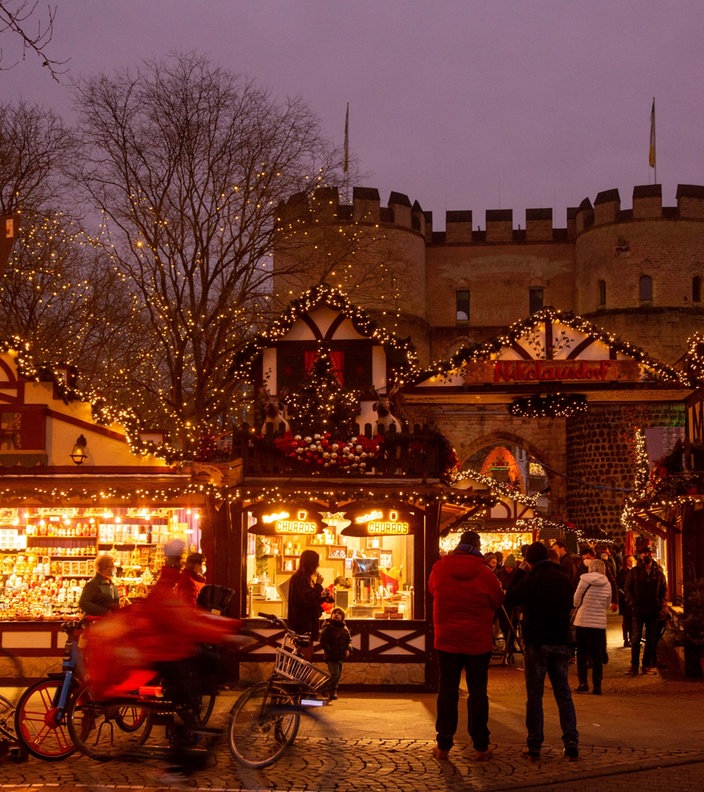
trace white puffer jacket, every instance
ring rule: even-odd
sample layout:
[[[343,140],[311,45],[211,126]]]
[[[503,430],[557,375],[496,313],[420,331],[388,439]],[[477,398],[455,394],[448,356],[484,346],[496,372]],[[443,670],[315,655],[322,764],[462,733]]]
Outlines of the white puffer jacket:
[[[611,585],[606,575],[598,572],[587,572],[580,577],[578,585],[574,595],[574,605],[578,610],[574,619],[575,626],[602,629],[607,629],[607,609],[611,602]]]

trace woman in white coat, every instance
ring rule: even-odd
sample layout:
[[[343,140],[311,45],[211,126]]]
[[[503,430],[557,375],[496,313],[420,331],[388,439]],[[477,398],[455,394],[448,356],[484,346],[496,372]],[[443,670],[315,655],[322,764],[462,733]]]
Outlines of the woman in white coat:
[[[588,678],[588,662],[591,658],[592,674],[592,693],[601,696],[602,689],[603,665],[606,643],[607,609],[611,602],[611,585],[605,573],[605,563],[599,559],[593,559],[589,565],[589,571],[581,575],[574,597],[574,606],[577,610],[574,619],[576,630],[578,686],[576,692],[589,692]]]

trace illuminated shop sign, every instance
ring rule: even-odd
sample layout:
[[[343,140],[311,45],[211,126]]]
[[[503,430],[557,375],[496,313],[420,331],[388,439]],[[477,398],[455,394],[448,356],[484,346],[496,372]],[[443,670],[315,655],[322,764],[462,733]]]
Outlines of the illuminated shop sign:
[[[395,510],[389,510],[386,514],[380,510],[372,510],[355,518],[355,523],[359,525],[365,524],[369,535],[401,535],[410,533],[410,526],[408,522],[401,519],[399,513]]]
[[[465,384],[486,383],[504,383],[581,382],[594,382],[639,381],[643,379],[638,361],[628,360],[595,359],[547,360],[537,359],[535,360],[513,360],[479,361],[467,363],[462,367],[462,374]]]
[[[373,507],[361,512],[355,513],[352,517],[352,524],[341,532],[349,536],[400,536],[413,534],[413,522],[416,515],[412,512],[396,508],[379,508]]]
[[[306,508],[276,505],[268,511],[260,511],[256,514],[257,522],[250,528],[250,532],[273,535],[274,534],[316,534],[322,532],[322,524],[315,513]]]

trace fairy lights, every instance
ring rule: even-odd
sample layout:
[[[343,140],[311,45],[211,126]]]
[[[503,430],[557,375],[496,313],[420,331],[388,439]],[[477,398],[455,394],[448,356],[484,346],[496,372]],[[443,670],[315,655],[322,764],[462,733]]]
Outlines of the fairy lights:
[[[551,307],[545,307],[529,317],[510,326],[507,331],[486,342],[461,349],[446,361],[440,361],[424,372],[422,378],[439,377],[449,377],[465,364],[494,359],[504,348],[511,347],[521,341],[532,350],[536,358],[551,359],[563,355],[571,342],[564,331],[554,326],[561,325],[588,336],[604,344],[612,352],[621,353],[637,361],[643,368],[643,375],[647,380],[671,382],[683,385],[692,385],[688,376],[663,363],[653,360],[641,349],[604,330],[571,312],[559,311]],[[549,323],[556,332],[550,350],[544,349],[544,334],[540,329]]]
[[[509,413],[515,417],[524,418],[567,418],[579,413],[587,412],[587,398],[582,394],[570,394],[556,393],[558,394],[535,395],[514,399],[507,407]]]

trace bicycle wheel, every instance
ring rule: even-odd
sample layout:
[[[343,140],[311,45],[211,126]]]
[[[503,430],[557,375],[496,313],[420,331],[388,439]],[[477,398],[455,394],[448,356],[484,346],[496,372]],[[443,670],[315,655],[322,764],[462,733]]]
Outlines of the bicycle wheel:
[[[15,705],[9,700],[0,694],[0,735],[11,741],[15,741],[16,737],[14,725],[14,721]]]
[[[60,719],[56,704],[63,682],[63,678],[41,680],[25,690],[18,701],[15,713],[15,725],[16,739],[34,757],[47,761],[57,761],[65,758],[76,751],[67,729],[65,716]]]
[[[88,684],[81,687],[73,698],[67,713],[67,722],[70,735],[76,747],[84,754],[99,761],[107,761],[129,753],[140,747],[147,739],[151,730],[152,722],[147,707],[133,700],[114,699],[106,701],[95,701]]]
[[[265,682],[261,682],[248,689],[235,703],[230,713],[228,729],[228,741],[231,752],[236,760],[248,767],[261,768],[272,764],[277,761],[289,745],[295,740],[300,722],[297,699],[283,687]]]

